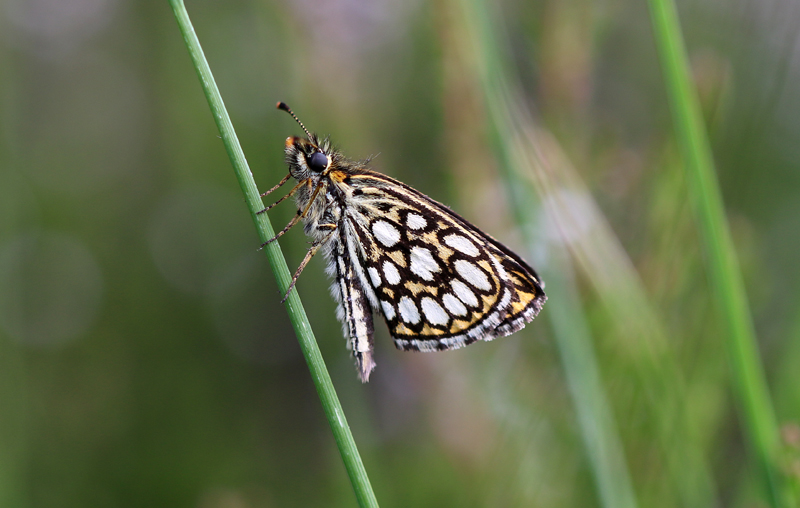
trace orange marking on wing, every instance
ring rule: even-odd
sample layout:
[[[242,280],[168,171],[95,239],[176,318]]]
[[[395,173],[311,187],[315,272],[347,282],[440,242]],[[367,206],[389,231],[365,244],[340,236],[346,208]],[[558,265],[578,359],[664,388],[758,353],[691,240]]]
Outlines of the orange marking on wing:
[[[405,259],[401,251],[392,251],[385,254],[398,265],[404,268],[407,266]]]
[[[431,335],[436,336],[445,334],[445,330],[441,330],[431,327],[429,324],[425,323],[420,333],[420,335],[430,336]]]
[[[454,334],[462,331],[469,327],[472,323],[467,321],[458,319],[454,319],[452,326],[450,328],[450,334]]]
[[[394,333],[397,335],[409,335],[411,336],[416,335],[413,331],[408,328],[401,322],[395,328]]]

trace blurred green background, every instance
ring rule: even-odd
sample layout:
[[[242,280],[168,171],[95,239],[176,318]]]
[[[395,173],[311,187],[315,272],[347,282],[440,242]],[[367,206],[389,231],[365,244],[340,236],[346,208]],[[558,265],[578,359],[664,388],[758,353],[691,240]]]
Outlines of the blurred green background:
[[[536,191],[525,214],[509,206],[514,183],[502,169],[490,121],[493,103],[482,90],[476,10],[470,2],[312,1],[200,2],[187,5],[258,184],[266,190],[284,176],[283,140],[301,133],[289,116],[274,109],[276,100],[287,101],[311,130],[330,135],[351,159],[378,155],[372,165],[445,203],[531,260],[547,283],[550,299],[537,321],[511,337],[449,353],[422,355],[395,351],[383,323],[376,324],[377,369],[368,385],[358,383],[318,258],[297,283],[381,506],[609,507],[596,450],[618,450],[611,478],[641,506],[766,506],[766,498],[733,401],[722,327],[709,290],[700,242],[689,202],[645,2],[629,0],[508,0],[491,5],[495,37],[524,120],[502,136],[526,135],[534,147],[530,168]],[[354,506],[354,497],[297,344],[191,62],[167,2],[107,0],[5,0],[0,6],[0,507],[193,507]],[[778,466],[795,489],[800,476],[800,54],[800,4],[786,0],[681,1],[679,9],[783,441]],[[577,358],[556,341],[558,315],[566,316],[589,341]],[[292,269],[300,262],[308,243],[298,228],[280,241]],[[290,203],[270,213],[280,228],[295,212]]]

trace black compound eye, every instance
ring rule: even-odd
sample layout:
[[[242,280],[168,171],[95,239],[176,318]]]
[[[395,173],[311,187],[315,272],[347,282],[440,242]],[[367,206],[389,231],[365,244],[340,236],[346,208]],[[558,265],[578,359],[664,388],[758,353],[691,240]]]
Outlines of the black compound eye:
[[[307,159],[309,169],[315,172],[320,172],[324,171],[328,164],[328,157],[324,154],[320,152],[316,152]]]

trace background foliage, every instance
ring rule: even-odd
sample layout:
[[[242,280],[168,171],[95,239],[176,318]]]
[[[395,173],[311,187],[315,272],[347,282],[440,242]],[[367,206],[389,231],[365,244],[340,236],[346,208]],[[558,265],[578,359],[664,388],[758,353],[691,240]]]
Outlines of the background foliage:
[[[521,105],[533,118],[498,134],[506,140],[523,134],[536,142],[538,198],[524,215],[511,208],[514,177],[504,171],[491,121],[495,103],[484,97],[480,51],[487,47],[470,2],[301,2],[191,2],[187,5],[259,185],[266,189],[283,176],[282,141],[299,130],[273,103],[285,99],[312,130],[328,134],[353,159],[378,154],[374,166],[443,201],[535,262],[552,296],[540,318],[516,336],[446,354],[416,355],[395,351],[382,324],[377,327],[377,370],[368,386],[358,383],[329,297],[321,260],[313,261],[298,284],[381,506],[600,506],[606,503],[594,458],[597,449],[620,449],[623,461],[614,478],[627,477],[638,506],[764,506],[765,496],[731,396],[731,377],[674,139],[646,4],[631,0],[506,2],[492,4],[493,30]],[[277,292],[230,167],[167,2],[8,0],[0,10],[0,506],[195,506],[202,507],[353,506],[353,495]],[[800,234],[799,105],[796,39],[800,9],[791,1],[679,2],[678,6],[783,439],[780,466],[790,480],[800,477],[800,299],[797,254]],[[555,315],[566,311],[592,341],[588,353],[610,411],[609,425],[582,419],[579,387],[592,379],[571,377],[576,366],[559,341]],[[308,244],[298,230],[281,242],[291,266],[299,262]],[[291,204],[271,214],[275,225],[290,219]],[[592,424],[608,431],[587,440]],[[552,298],[571,286],[576,294]]]

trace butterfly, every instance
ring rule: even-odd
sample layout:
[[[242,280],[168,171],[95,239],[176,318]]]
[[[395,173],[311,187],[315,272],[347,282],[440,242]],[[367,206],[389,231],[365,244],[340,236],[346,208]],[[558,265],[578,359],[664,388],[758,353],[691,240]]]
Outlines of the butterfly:
[[[397,348],[406,351],[440,351],[460,348],[480,340],[487,341],[519,331],[538,314],[546,300],[543,281],[523,259],[445,206],[397,180],[369,169],[368,163],[349,160],[331,146],[329,138],[321,138],[309,131],[285,103],[279,102],[276,107],[290,113],[308,137],[287,137],[285,144],[285,157],[290,173],[261,197],[268,196],[292,178],[298,182],[286,195],[258,213],[262,214],[293,195],[298,209],[290,222],[262,247],[276,240],[302,220],[305,233],[314,241],[293,277],[286,296],[292,291],[300,274],[313,256],[321,249],[327,261],[327,272],[334,280],[330,290],[338,303],[337,313],[362,382],[367,382],[376,364],[373,357],[373,311],[382,314]]]

